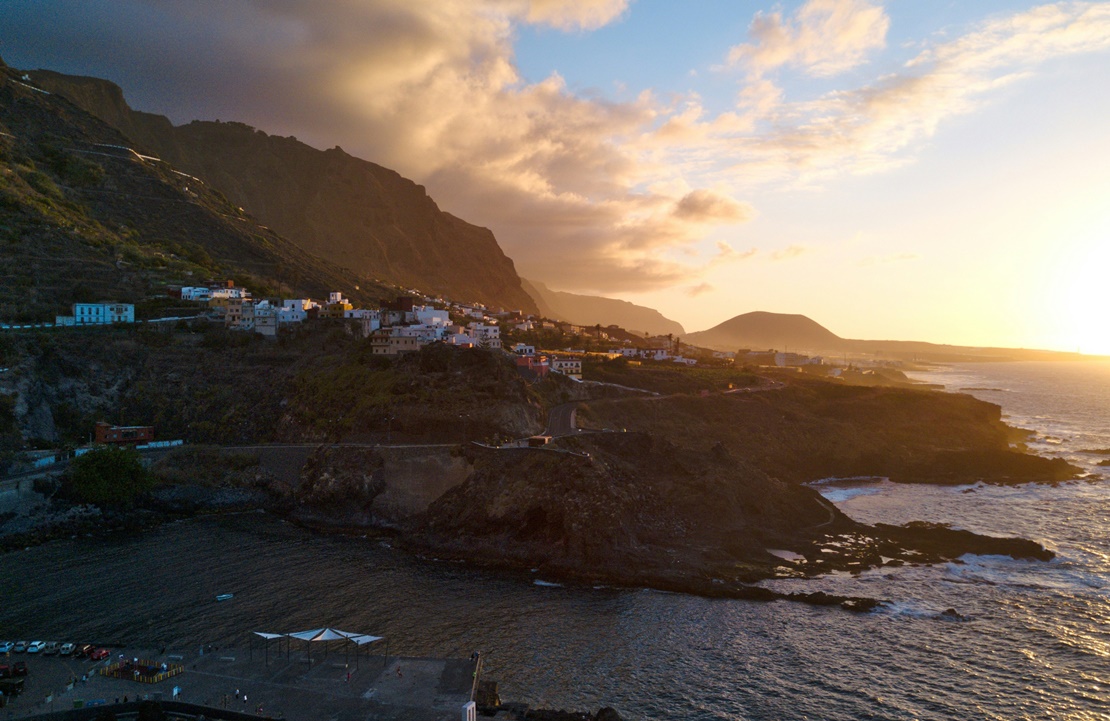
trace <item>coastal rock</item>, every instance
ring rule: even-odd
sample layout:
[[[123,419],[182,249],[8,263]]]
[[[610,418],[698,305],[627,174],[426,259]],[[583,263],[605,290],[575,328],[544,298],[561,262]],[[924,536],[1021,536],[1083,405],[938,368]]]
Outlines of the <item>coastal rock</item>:
[[[783,374],[772,376],[780,382],[769,391],[702,395],[690,394],[651,399],[633,398],[591,401],[579,410],[579,417],[595,427],[636,430],[664,436],[677,445],[707,453],[720,443],[734,456],[776,478],[801,484],[831,477],[879,476],[898,482],[939,484],[1057,482],[1073,478],[1081,470],[1060,459],[1048,459],[1012,449],[1014,430],[1002,421],[1000,406],[965,395],[912,389],[844,386],[824,380]]]

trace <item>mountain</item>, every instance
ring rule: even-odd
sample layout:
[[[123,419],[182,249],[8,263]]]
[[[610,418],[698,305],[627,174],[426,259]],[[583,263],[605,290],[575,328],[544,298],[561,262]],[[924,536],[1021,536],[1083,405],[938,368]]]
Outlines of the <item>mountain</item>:
[[[885,356],[892,359],[940,362],[1025,360],[1061,360],[1079,358],[1078,354],[1039,350],[958,346],[912,341],[843,339],[804,315],[796,314],[783,314],[758,311],[739,315],[710,329],[685,335],[683,341],[692,345],[732,351],[739,349],[793,351],[815,354],[833,354],[846,353]]]
[[[845,341],[808,317],[798,314],[783,314],[758,311],[740,315],[707,330],[684,335],[684,341],[694,345],[732,350],[743,348],[755,350],[792,350],[822,352],[834,351],[843,349]]]
[[[292,138],[272,136],[241,123],[196,121],[178,127],[162,116],[134,111],[128,105],[119,87],[105,80],[38,70],[27,73],[34,83],[65,98],[114,127],[143,152],[149,153],[214,186],[233,203],[309,252],[375,279],[461,300],[530,312],[537,310],[529,294],[524,291],[512,261],[502,251],[492,233],[441,210],[421,186],[384,167],[352,156],[337,147],[322,152]]]
[[[590,326],[599,324],[603,326],[617,325],[627,330],[656,335],[682,335],[686,332],[680,324],[665,317],[656,310],[621,300],[597,296],[582,295],[551,290],[538,281],[522,279],[523,287],[536,302],[542,316],[578,325]]]
[[[51,321],[73,302],[107,299],[140,303],[165,292],[168,285],[199,284],[210,278],[231,278],[261,294],[279,290],[319,297],[338,289],[353,299],[370,301],[389,296],[392,290],[361,281],[353,272],[314,256],[252,219],[210,186],[164,162],[142,157],[129,148],[129,141],[116,130],[62,97],[37,88],[18,71],[0,65],[0,302],[5,322]]]

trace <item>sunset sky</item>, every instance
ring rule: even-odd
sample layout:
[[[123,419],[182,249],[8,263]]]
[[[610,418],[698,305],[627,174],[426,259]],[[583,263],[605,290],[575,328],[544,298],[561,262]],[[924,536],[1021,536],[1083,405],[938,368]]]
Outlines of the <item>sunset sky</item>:
[[[0,4],[0,54],[9,65],[105,77],[121,85],[132,107],[186,122],[194,118],[235,120],[384,164],[425,185],[443,209],[492,230],[521,273],[557,289],[618,297],[655,307],[693,332],[751,310],[803,313],[844,337],[1110,352],[1110,2],[812,0],[774,4],[713,0],[6,0]]]

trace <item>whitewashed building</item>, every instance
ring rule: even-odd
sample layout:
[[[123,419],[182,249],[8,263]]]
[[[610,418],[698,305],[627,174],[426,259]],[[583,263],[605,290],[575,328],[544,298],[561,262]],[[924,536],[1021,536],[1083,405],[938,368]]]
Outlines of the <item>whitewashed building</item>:
[[[182,300],[202,302],[208,302],[211,298],[211,289],[206,286],[200,287],[182,287],[180,292]]]
[[[501,349],[500,329],[497,325],[474,322],[467,325],[468,333],[471,337],[476,338],[481,346],[486,348]]]
[[[553,357],[550,361],[550,370],[578,380],[582,380],[582,361],[580,358],[560,357]]]
[[[100,303],[76,303],[71,306],[73,316],[56,316],[55,324],[61,326],[104,325],[119,323],[134,323],[134,304],[102,302]]]

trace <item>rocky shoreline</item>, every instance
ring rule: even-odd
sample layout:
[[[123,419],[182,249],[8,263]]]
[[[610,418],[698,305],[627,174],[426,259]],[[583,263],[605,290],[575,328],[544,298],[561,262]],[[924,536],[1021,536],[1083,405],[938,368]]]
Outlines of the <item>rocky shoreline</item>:
[[[362,509],[367,501],[366,476],[348,480],[358,487],[344,497],[343,480],[331,476],[326,496],[310,490],[300,498],[265,474],[236,472],[236,485],[171,484],[157,488],[131,509],[102,509],[43,500],[19,526],[0,525],[0,549],[13,550],[60,538],[108,534],[140,534],[169,521],[222,512],[265,511],[313,531],[358,535],[379,534],[413,555],[438,560],[462,560],[476,567],[583,585],[654,589],[707,597],[765,601],[785,600],[864,613],[883,606],[886,599],[834,595],[824,592],[780,592],[758,584],[776,578],[815,578],[837,571],[856,573],[882,567],[958,561],[965,553],[1050,561],[1053,552],[1028,539],[984,536],[935,524],[863,525],[847,517],[810,488],[780,483],[720,452],[701,459],[653,438],[631,433],[581,439],[577,454],[525,451],[501,453],[470,447],[464,451],[473,467],[472,475],[405,524],[383,524],[364,512],[343,512],[343,497]],[[328,512],[313,508],[309,498],[323,498]],[[321,449],[311,467],[337,451]],[[38,489],[49,490],[53,485],[39,482]]]

